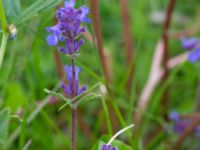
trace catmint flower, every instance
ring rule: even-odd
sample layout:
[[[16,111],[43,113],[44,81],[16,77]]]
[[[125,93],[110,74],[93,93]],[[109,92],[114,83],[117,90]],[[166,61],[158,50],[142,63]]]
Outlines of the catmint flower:
[[[182,47],[187,50],[189,50],[188,59],[191,63],[195,63],[196,61],[200,60],[200,39],[196,38],[183,38],[182,40],[181,38]]]
[[[58,22],[55,26],[51,27],[48,27],[46,30],[50,33],[47,37],[46,39],[48,44],[51,46],[56,46],[60,40],[62,43],[64,40],[65,44],[66,42],[65,47],[58,47],[58,50],[63,53],[65,54],[72,55],[76,53],[80,50],[80,47],[83,43],[84,45],[84,40],[79,38],[82,33],[86,31],[86,27],[81,25],[83,24],[81,23],[90,23],[90,19],[87,17],[89,13],[89,8],[84,5],[79,8],[78,9],[74,8],[75,4],[75,0],[65,1],[65,6],[58,9],[57,12],[56,17],[58,21]]]
[[[102,144],[101,149],[102,150],[117,150],[119,149],[115,146],[116,147],[112,147],[112,145],[108,144],[109,145],[105,144]]]
[[[189,53],[188,58],[188,59],[190,62],[194,63],[199,60],[200,60],[200,45],[199,47]]]
[[[178,113],[174,111],[170,113],[169,118],[171,120],[176,121],[176,122],[180,120],[180,117]]]
[[[200,125],[196,127],[195,132],[198,139],[200,139]]]
[[[192,50],[197,47],[199,43],[199,39],[197,38],[183,38],[182,40],[181,38],[182,47],[187,50]]]
[[[170,112],[169,119],[174,122],[173,129],[174,132],[178,134],[182,134],[187,127],[191,125],[192,121],[191,119],[184,119],[180,118],[180,115],[176,112],[172,112],[171,114]],[[200,135],[200,126],[197,126],[194,131],[196,133],[199,135]]]
[[[72,77],[73,73],[72,74],[73,69],[72,66],[70,66],[66,65],[65,67],[66,77],[67,82],[68,80],[68,85],[64,84],[66,83],[61,83],[61,87],[62,87],[66,95],[71,96],[69,97],[73,97],[73,75]],[[79,73],[81,70],[80,68],[76,66],[75,69],[75,80],[76,86],[75,84],[76,92],[75,94],[76,96],[84,92],[87,88],[87,86],[85,85],[81,87],[83,88],[79,88]]]

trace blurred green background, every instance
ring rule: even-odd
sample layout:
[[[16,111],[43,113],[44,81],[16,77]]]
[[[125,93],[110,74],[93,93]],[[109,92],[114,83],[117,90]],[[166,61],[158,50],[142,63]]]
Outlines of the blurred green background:
[[[44,92],[44,88],[52,89],[59,83],[60,78],[57,72],[54,56],[56,49],[48,46],[45,39],[47,35],[45,28],[55,24],[56,7],[63,4],[64,0],[36,0],[3,0],[4,7],[8,24],[14,24],[17,28],[17,37],[8,41],[2,67],[0,70],[0,109],[10,108],[11,114],[8,131],[8,135],[4,137],[7,149],[16,150],[22,149],[26,143],[31,141],[29,148],[31,150],[62,150],[70,149],[71,123],[71,112],[69,106],[61,111],[57,111],[63,102],[45,106],[31,122],[27,120],[30,115],[48,95]],[[125,61],[122,20],[119,3],[119,0],[101,0],[100,3],[101,28],[103,37],[104,46],[108,48],[109,58],[112,63],[113,69],[113,81],[112,88],[115,94],[115,102],[120,109],[127,125],[132,122],[132,118],[129,114],[135,111],[134,108],[136,102],[148,79],[153,53],[158,40],[161,38],[163,30],[163,20],[168,1],[166,0],[129,0],[129,9],[131,24],[131,34],[133,39],[135,66],[132,93],[129,97],[124,89],[124,81],[128,72]],[[186,62],[170,70],[169,91],[169,108],[168,112],[175,110],[181,113],[189,114],[195,111],[197,85],[199,80],[199,63],[195,64]],[[84,104],[79,107],[81,117],[91,132],[87,136],[83,131],[82,124],[78,124],[77,143],[77,149],[90,149],[102,135],[107,133],[106,129],[102,129],[102,125],[105,121],[105,117],[102,111],[101,101],[96,100]],[[199,21],[200,13],[200,0],[177,0],[170,29],[170,33],[176,33],[186,29],[192,26]],[[99,79],[103,79],[101,64],[97,49],[90,43],[86,39],[86,44],[82,47],[78,62],[86,68],[81,73],[80,82],[91,87],[100,81],[92,74],[96,74]],[[152,99],[158,99],[157,102],[150,104],[150,108],[146,116],[146,123],[139,136],[131,141],[126,138],[127,134],[120,138],[130,145],[136,149],[134,150],[144,149],[145,145],[142,143],[152,131],[165,123],[160,113],[159,100],[159,94],[161,94],[160,85],[153,94]],[[160,139],[153,149],[158,150],[171,149],[178,136],[171,133]],[[169,49],[170,57],[173,57],[184,52],[182,47],[178,38],[170,38]],[[67,64],[71,61],[62,55],[60,55],[63,64]],[[77,7],[84,3],[89,6],[89,2],[85,0],[77,2]],[[94,36],[92,25],[88,25],[89,31]],[[19,121],[14,114],[19,114],[23,122]],[[17,137],[12,140],[12,136],[16,133],[18,127]],[[195,32],[192,36],[199,36],[199,32]],[[4,131],[3,124],[0,123],[0,129]],[[118,131],[122,126],[117,124]],[[120,122],[112,122],[113,126]],[[0,40],[2,37],[2,30],[0,34]],[[187,143],[183,148],[187,149]]]

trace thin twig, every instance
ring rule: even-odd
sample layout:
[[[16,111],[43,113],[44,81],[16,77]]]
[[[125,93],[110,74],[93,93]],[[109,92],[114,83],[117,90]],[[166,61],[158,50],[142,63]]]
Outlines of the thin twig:
[[[77,112],[77,120],[80,128],[83,132],[84,134],[87,138],[92,140],[93,142],[95,139],[95,138],[91,129],[90,127],[89,129],[89,127],[86,123],[82,116],[82,111],[81,113],[79,109]]]
[[[130,64],[132,61],[132,56],[133,54],[132,49],[133,51],[132,42],[133,42],[131,37],[130,22],[129,12],[128,9],[129,11],[128,4],[128,0],[120,0],[121,12],[123,27],[124,38],[125,48],[126,60],[127,64]]]
[[[160,83],[162,78],[164,74],[164,70],[162,69],[160,65],[162,60],[163,54],[162,56],[164,49],[163,42],[164,41],[160,40],[157,45],[155,49],[155,52],[152,61],[152,65],[149,76],[148,80],[139,98],[137,106],[136,105],[137,110],[136,114],[134,116],[134,123],[138,124],[137,125],[141,123],[142,115],[146,110],[149,104],[149,101],[154,90],[158,84],[159,83]],[[168,60],[167,64],[167,68],[170,69],[171,69],[187,60],[187,53],[184,53]]]
[[[174,68],[176,66],[186,61],[188,57],[188,52],[184,52],[186,53],[183,53],[170,59],[169,61],[168,59],[167,65],[168,69]]]
[[[200,119],[200,113],[194,113],[192,114],[180,115],[180,118],[183,119]]]
[[[100,58],[103,70],[103,72],[107,82],[110,83],[111,83],[112,79],[111,62],[108,60],[111,60],[108,56],[104,48],[103,47],[103,41],[101,31],[100,22],[99,5],[99,0],[90,0],[91,11],[93,22],[93,26],[96,38],[96,43]]]
[[[162,82],[164,82],[168,77],[169,72],[168,69],[167,64],[169,55],[168,52],[169,39],[168,32],[169,34],[169,29],[171,22],[172,18],[172,14],[175,6],[176,0],[169,0],[168,8],[167,9],[166,16],[163,29],[163,34],[162,36],[164,47],[163,59],[162,64],[164,72],[164,74],[162,78]],[[163,94],[162,100],[163,112],[164,118],[167,119],[167,114],[166,114],[168,107],[168,89],[166,89]]]
[[[53,55],[54,56],[54,60],[56,65],[56,69],[59,76],[62,81],[64,78],[63,64],[62,64],[60,56],[58,51],[55,51]]]
[[[128,0],[120,0],[121,12],[123,27],[124,38],[125,48],[126,63],[128,67],[129,70],[130,68],[130,71],[128,79],[126,85],[127,91],[130,95],[132,83],[134,70],[133,59],[133,47],[132,45],[133,41],[131,35],[131,29],[130,20],[128,4]]]
[[[181,31],[175,32],[170,32],[169,34],[170,38],[174,38],[179,39],[182,37],[187,37],[192,36],[199,32],[200,30],[200,11],[198,11],[196,19],[193,24],[189,27],[188,27],[185,29]]]
[[[148,106],[150,98],[155,88],[161,79],[162,77],[162,73],[160,65],[162,60],[163,55],[162,54],[164,53],[163,42],[164,41],[160,40],[157,45],[155,49],[155,52],[152,61],[152,65],[148,80],[139,98],[137,106],[136,105],[137,110],[136,114],[134,116],[134,123],[138,125],[136,126],[139,127],[142,120],[141,121],[143,113],[145,112]]]
[[[124,128],[119,131],[109,140],[107,144],[108,144],[108,145],[112,143],[116,138],[117,137],[124,132],[134,127],[134,124],[132,124]]]

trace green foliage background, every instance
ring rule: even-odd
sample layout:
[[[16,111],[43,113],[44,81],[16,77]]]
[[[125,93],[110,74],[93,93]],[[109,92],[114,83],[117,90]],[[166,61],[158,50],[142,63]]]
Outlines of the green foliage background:
[[[48,95],[44,92],[44,88],[52,89],[58,84],[60,80],[56,71],[56,67],[53,54],[57,49],[48,46],[45,40],[47,33],[44,28],[53,25],[56,11],[56,6],[62,5],[63,0],[3,0],[7,23],[16,25],[18,32],[16,38],[8,41],[2,67],[0,70],[0,109],[2,110],[0,114],[0,144],[5,144],[8,149],[15,150],[22,149],[27,142],[31,140],[30,150],[62,150],[70,149],[71,114],[69,106],[61,111],[56,111],[63,103],[45,106],[33,120],[29,123],[28,118],[33,111],[37,109],[39,101],[44,101]],[[129,0],[129,7],[131,19],[131,33],[134,39],[135,55],[135,73],[133,83],[132,95],[128,97],[124,89],[124,81],[128,72],[125,62],[123,42],[122,21],[120,13],[120,8],[118,0],[101,0],[100,5],[101,25],[103,36],[105,46],[109,49],[110,59],[113,64],[114,82],[112,86],[113,90],[117,96],[115,102],[122,111],[127,126],[132,122],[132,112],[136,111],[132,104],[135,104],[148,78],[152,57],[157,41],[161,37],[163,27],[162,23],[153,23],[150,17],[151,13],[157,11],[161,12],[166,11],[167,1],[161,0]],[[168,112],[175,110],[181,113],[193,113],[195,108],[196,90],[199,77],[199,63],[195,64],[185,62],[171,71],[167,85],[169,89],[170,108]],[[90,138],[86,137],[80,129],[81,124],[78,125],[78,149],[91,149],[101,136],[108,133],[104,129],[102,133],[101,125],[105,120],[100,100],[96,100],[81,105],[80,110],[83,119],[90,128],[92,132]],[[145,145],[141,142],[156,128],[165,124],[160,113],[160,96],[163,87],[161,84],[155,91],[152,97],[155,103],[151,103],[148,110],[145,115],[145,124],[137,138],[127,138],[130,134],[124,134],[120,139],[137,150],[144,149]],[[82,71],[80,82],[87,83],[89,87],[103,80],[101,65],[97,50],[93,45],[86,41],[86,43],[82,48],[80,57],[78,59],[79,64],[87,68]],[[177,0],[174,16],[183,16],[188,19],[184,24],[173,20],[170,31],[180,31],[192,25],[196,21],[199,16],[200,0]],[[167,133],[163,132],[149,147],[149,149],[158,150],[162,150],[167,148],[166,143],[172,146],[177,137],[171,133]],[[170,39],[170,58],[184,52],[178,39]],[[15,117],[9,117],[10,113],[13,114],[23,109],[22,123]],[[11,137],[18,127],[20,136],[13,141]],[[89,2],[85,0],[76,2],[78,6],[84,3],[89,6]],[[62,63],[66,64],[70,61],[61,55]],[[93,36],[93,30],[89,25],[90,32]],[[197,34],[192,36],[199,36],[199,32]],[[124,128],[120,123],[119,127]],[[9,133],[2,133],[2,130]],[[1,39],[3,34],[0,34]],[[183,147],[188,147],[184,144]]]

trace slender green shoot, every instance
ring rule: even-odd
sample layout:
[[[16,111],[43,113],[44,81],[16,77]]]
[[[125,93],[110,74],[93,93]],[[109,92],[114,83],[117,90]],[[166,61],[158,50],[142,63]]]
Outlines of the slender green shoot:
[[[119,131],[111,138],[107,144],[108,145],[112,143],[116,138],[118,136],[127,130],[135,126],[133,125],[135,124],[132,124],[124,128]]]
[[[105,102],[105,100],[102,96],[102,104],[104,111],[107,125],[108,129],[109,136],[112,136],[112,128],[110,120],[109,112]]]

